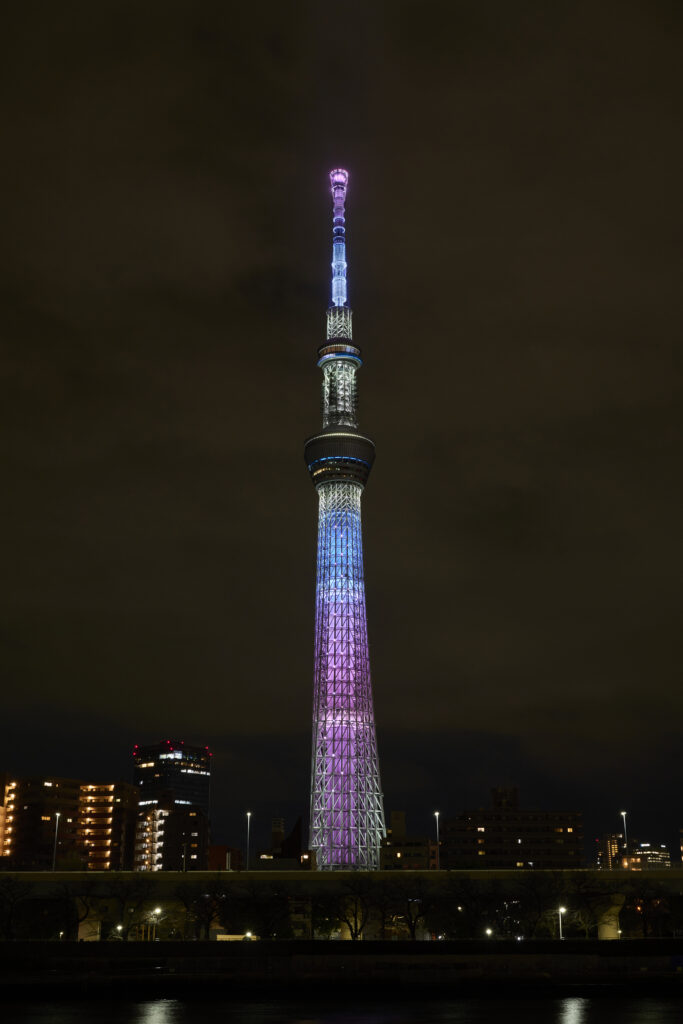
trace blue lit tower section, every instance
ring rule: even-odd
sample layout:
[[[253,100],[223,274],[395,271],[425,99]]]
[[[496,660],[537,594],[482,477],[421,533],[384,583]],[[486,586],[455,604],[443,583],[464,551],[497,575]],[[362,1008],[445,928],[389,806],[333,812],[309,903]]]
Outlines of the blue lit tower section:
[[[327,313],[326,341],[318,350],[318,365],[322,370],[323,429],[305,442],[305,457],[319,500],[316,607],[314,658],[314,694],[310,820],[310,848],[316,850],[318,867],[326,870],[379,869],[380,840],[386,835],[374,717],[367,634],[361,526],[361,496],[375,458],[374,443],[358,430],[356,410],[356,374],[361,365],[360,350],[352,342],[352,312],[347,303],[345,209],[348,173],[338,168],[330,173],[333,209],[332,301]]]

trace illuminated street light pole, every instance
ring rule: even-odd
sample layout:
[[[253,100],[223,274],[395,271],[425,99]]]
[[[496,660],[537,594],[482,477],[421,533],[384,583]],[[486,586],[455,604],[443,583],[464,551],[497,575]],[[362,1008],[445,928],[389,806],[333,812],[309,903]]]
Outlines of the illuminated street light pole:
[[[246,860],[246,870],[249,871],[250,861],[250,827],[251,811],[246,812],[247,824],[247,837]]]
[[[563,941],[562,922],[562,917],[565,912],[566,914],[566,908],[562,906],[558,908],[559,933],[559,939]]]
[[[437,809],[434,813],[436,824],[436,869],[440,871],[440,857],[439,834],[439,817],[440,813]]]
[[[628,866],[628,851],[627,828],[627,821],[626,823],[627,811],[620,811],[623,820],[624,838],[624,845],[623,847],[627,862],[625,866]]]
[[[58,838],[59,819],[62,812],[55,812],[55,828],[54,841],[53,852],[52,867],[52,871],[55,871],[56,863],[56,858]]]

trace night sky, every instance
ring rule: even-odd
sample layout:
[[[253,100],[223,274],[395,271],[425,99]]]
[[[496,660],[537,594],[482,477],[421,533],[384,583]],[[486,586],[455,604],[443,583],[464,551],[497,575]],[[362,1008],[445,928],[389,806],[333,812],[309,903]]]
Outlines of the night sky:
[[[672,843],[682,819],[680,377],[683,144],[681,134],[683,8],[672,0],[637,3],[404,2],[245,4],[100,2],[15,5],[4,13],[1,66],[1,523],[2,536],[0,765],[15,771],[130,779],[132,744],[174,737],[214,749],[214,838],[243,843],[244,812],[251,808],[256,842],[264,842],[271,815],[306,815],[308,802],[317,500],[303,461],[303,440],[321,424],[316,348],[324,338],[331,243],[330,167],[351,171],[347,213],[350,301],[365,362],[360,378],[360,425],[377,443],[377,459],[363,503],[368,612],[379,750],[387,810],[407,809],[412,832],[432,830],[434,808],[444,817],[487,802],[491,785],[517,782],[525,805],[584,810],[589,836],[618,827],[625,807],[632,837]]]

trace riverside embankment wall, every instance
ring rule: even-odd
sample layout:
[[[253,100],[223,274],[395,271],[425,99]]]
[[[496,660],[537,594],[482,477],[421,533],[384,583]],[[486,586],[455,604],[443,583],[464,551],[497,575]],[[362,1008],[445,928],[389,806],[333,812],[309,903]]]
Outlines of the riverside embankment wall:
[[[339,994],[354,988],[390,993],[439,991],[450,993],[473,988],[486,994],[490,986],[525,986],[539,989],[592,986],[673,988],[683,994],[683,939],[652,939],[607,943],[589,940],[508,942],[489,940],[458,942],[324,942],[290,941],[209,943],[10,943],[0,946],[0,983],[5,997],[26,995],[89,994],[105,991],[120,998],[127,994],[180,995],[186,992],[257,993],[266,989],[297,992],[306,987],[322,986]]]

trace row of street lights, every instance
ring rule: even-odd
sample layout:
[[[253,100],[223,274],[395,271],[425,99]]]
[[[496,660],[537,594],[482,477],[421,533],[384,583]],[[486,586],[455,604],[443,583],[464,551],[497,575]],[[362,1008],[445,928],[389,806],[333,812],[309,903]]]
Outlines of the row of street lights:
[[[436,831],[436,869],[440,871],[440,838],[439,825],[440,811],[436,810],[432,813],[434,813]],[[249,870],[250,862],[250,831],[251,811],[246,811],[247,830],[246,869]],[[627,828],[626,819],[627,815],[627,811],[621,811],[620,813],[623,820],[624,836],[624,852],[628,854]],[[562,937],[561,914],[565,912],[564,908],[560,908],[560,938]],[[56,827],[55,834],[55,854],[56,856],[57,831]],[[59,811],[56,816],[58,826]],[[53,859],[53,871],[54,869],[54,857]]]
[[[436,831],[436,869],[440,871],[440,844],[439,823],[440,811],[434,811]],[[58,840],[59,820],[62,812],[57,811],[55,814],[55,827],[52,866],[52,870],[55,871]],[[250,835],[251,811],[246,811],[247,831],[246,864],[246,870],[249,870],[250,864]],[[627,811],[621,811],[620,813],[623,820],[624,836],[624,853],[628,854],[627,827],[626,819],[627,817]],[[564,912],[560,907],[560,938],[561,936],[561,913]]]

